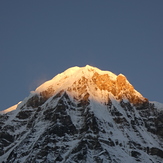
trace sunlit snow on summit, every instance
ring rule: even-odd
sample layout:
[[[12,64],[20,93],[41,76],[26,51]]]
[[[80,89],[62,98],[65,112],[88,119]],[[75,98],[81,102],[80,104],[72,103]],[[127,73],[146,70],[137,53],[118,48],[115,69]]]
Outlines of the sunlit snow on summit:
[[[44,83],[38,87],[35,91],[36,93],[44,95],[50,97],[56,94],[62,90],[66,91],[69,95],[78,99],[82,98],[86,93],[87,91],[89,98],[95,99],[97,101],[99,101],[107,103],[109,98],[114,98],[118,100],[120,99],[128,100],[133,103],[140,103],[147,100],[140,93],[135,90],[133,86],[129,83],[127,79],[124,75],[120,74],[118,76],[109,71],[103,71],[95,67],[94,67],[87,65],[84,67],[74,67],[70,68],[63,72],[64,73],[59,74],[52,79]]]

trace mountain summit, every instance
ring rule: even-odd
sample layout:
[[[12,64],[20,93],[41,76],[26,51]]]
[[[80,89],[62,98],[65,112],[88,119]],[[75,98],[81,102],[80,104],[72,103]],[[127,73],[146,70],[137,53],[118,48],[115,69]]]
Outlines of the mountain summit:
[[[76,162],[83,163],[104,163],[108,162],[112,163],[135,162],[161,163],[163,159],[163,105],[150,102],[137,91],[132,86],[124,75],[120,74],[118,76],[108,71],[103,71],[97,68],[88,65],[84,67],[74,67],[67,70],[41,85],[20,103],[2,112],[0,116],[0,162],[7,163],[15,163],[19,162],[28,163],[51,163],[55,162],[70,163]]]
[[[127,100],[132,103],[135,104],[144,103],[142,102],[148,101],[141,94],[137,92],[134,88],[128,81],[124,75],[120,74],[117,76],[114,74],[108,71],[103,71],[97,68],[88,65],[82,68],[78,67],[74,67],[69,69],[53,78],[52,80],[46,82],[37,88],[35,92],[46,98],[53,96],[62,90],[62,91],[66,91],[71,97],[74,97],[79,100],[79,99],[88,98],[96,100],[100,102],[103,102],[108,103],[111,98],[115,98],[118,100]]]

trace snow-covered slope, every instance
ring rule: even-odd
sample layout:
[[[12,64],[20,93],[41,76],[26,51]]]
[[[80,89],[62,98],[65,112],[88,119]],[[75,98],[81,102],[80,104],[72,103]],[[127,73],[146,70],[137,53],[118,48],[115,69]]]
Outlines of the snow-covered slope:
[[[99,163],[104,162],[104,163],[111,162],[115,163],[130,162],[155,163],[161,163],[163,160],[163,110],[158,105],[158,103],[150,102],[134,89],[125,76],[121,74],[118,76],[108,71],[102,71],[97,68],[86,65],[85,67],[74,67],[67,70],[41,85],[19,104],[10,112],[0,115],[0,162],[9,163],[14,163],[21,162],[26,163],[37,162],[41,163],[49,162],[51,163],[56,162],[69,163],[84,162],[89,163],[95,162]]]
[[[19,103],[12,106],[2,111],[0,111],[0,114],[5,114],[12,111],[16,110],[18,106],[21,102],[21,100]]]

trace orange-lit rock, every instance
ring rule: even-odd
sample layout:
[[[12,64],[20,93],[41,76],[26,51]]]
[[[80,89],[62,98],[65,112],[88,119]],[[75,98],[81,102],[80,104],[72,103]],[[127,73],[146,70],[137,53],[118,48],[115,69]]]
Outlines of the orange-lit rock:
[[[123,100],[121,99],[127,100],[133,104],[137,104],[142,103],[148,101],[148,100],[143,97],[139,92],[137,92],[124,75],[120,74],[117,76],[114,74],[108,71],[104,71],[97,69],[99,68],[92,67],[87,65],[86,67],[82,67],[82,68],[77,67],[71,68],[53,78],[53,79],[46,82],[36,89],[36,93],[37,92],[42,96],[47,99],[51,97],[57,93],[61,90],[67,91],[68,94],[76,99],[81,100],[87,95],[87,98],[91,98],[100,102],[108,103],[110,94],[111,93],[113,97],[117,99],[118,100]]]

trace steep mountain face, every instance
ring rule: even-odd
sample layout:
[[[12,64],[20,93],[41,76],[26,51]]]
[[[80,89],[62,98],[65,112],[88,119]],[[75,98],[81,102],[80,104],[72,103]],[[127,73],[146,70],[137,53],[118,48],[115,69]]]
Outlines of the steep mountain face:
[[[126,162],[159,163],[163,162],[163,105],[158,106],[154,103],[150,102],[134,89],[125,76],[121,74],[117,76],[109,71],[102,71],[94,67],[88,66],[80,68],[78,67],[73,67],[58,75],[51,80],[44,83],[34,91],[26,98],[16,106],[11,108],[7,111],[1,112],[0,119],[0,162],[5,163],[51,163],[55,162],[70,163],[90,163],[94,162],[101,163],[119,163]]]

